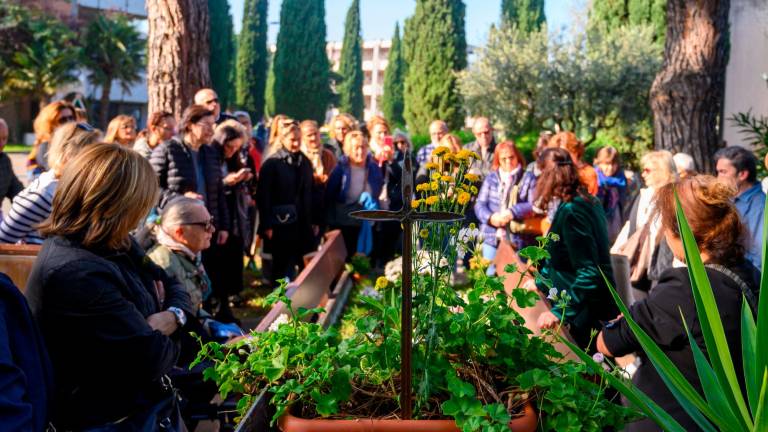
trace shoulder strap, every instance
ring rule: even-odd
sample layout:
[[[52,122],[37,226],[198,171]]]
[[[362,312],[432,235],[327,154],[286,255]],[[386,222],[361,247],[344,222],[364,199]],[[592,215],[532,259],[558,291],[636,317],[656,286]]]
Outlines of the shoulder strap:
[[[715,270],[728,277],[735,282],[740,289],[754,315],[757,315],[757,301],[753,292],[745,281],[737,274],[724,266],[717,264],[706,264],[705,267]]]

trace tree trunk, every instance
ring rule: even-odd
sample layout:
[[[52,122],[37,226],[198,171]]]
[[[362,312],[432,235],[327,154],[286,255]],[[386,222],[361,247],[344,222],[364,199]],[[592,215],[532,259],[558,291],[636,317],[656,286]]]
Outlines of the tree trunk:
[[[112,78],[107,78],[104,83],[102,87],[102,92],[100,101],[99,118],[99,124],[103,131],[105,131],[108,125],[109,119],[109,109],[110,97],[112,82]]]
[[[654,117],[655,148],[687,153],[693,157],[697,169],[703,172],[713,172],[714,164],[712,157],[716,150],[722,146],[719,127],[723,107],[725,74],[728,57],[728,16],[730,0],[669,0],[667,8],[667,31],[664,63],[651,88],[650,102]]]
[[[149,104],[148,109],[149,113],[161,110],[171,112],[178,118],[186,107],[191,104],[195,91],[210,86],[209,63],[209,22],[207,0],[146,0],[149,26],[148,47],[148,71],[147,75]]]

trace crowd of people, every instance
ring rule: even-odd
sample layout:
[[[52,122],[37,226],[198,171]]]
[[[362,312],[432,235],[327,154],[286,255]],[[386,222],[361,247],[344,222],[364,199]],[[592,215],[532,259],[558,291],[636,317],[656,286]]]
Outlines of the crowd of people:
[[[353,210],[400,209],[412,200],[401,193],[404,159],[411,156],[416,184],[424,183],[436,149],[468,150],[479,156],[466,177],[478,191],[467,211],[466,226],[477,225],[482,236],[481,256],[489,263],[488,274],[501,273],[493,263],[502,244],[517,250],[537,243],[537,236],[550,232],[560,239],[548,244],[549,257],[540,269],[547,280],[527,281],[524,287],[547,294],[552,287],[567,294],[568,307],[557,304],[538,318],[537,326],[550,329],[564,321],[575,341],[583,348],[615,356],[641,350],[615,306],[606,285],[624,271],[630,284],[624,294],[634,318],[643,325],[680,367],[696,370],[676,307],[695,317],[674,210],[676,193],[695,232],[722,314],[737,314],[745,289],[756,298],[766,195],[758,180],[755,154],[740,147],[727,147],[715,154],[716,177],[697,174],[690,155],[651,150],[640,159],[640,176],[624,169],[618,150],[609,146],[599,149],[592,164],[585,161],[585,146],[572,131],[542,132],[529,162],[512,139],[497,142],[490,119],[478,117],[471,126],[475,140],[465,145],[439,118],[429,125],[430,142],[415,152],[407,132],[393,129],[385,118],[373,115],[366,124],[343,112],[332,119],[326,140],[317,121],[276,115],[267,126],[253,124],[248,112],[223,112],[213,89],[201,89],[178,120],[169,112],[150,113],[145,130],[138,132],[135,118],[121,114],[110,121],[105,134],[87,124],[81,111],[61,100],[43,108],[34,123],[36,140],[27,162],[28,187],[14,176],[7,156],[0,151],[0,195],[12,200],[11,210],[0,220],[0,243],[42,244],[26,290],[30,313],[16,318],[27,323],[17,329],[30,333],[37,324],[43,332],[36,351],[24,346],[28,362],[15,372],[28,375],[27,382],[41,383],[34,391],[25,387],[24,380],[8,380],[19,398],[12,415],[33,430],[42,430],[49,420],[61,430],[81,429],[124,421],[140,421],[134,414],[168,400],[168,375],[190,401],[208,401],[216,391],[197,380],[200,370],[187,370],[199,343],[188,335],[191,330],[204,339],[225,341],[242,333],[229,301],[243,290],[244,259],[261,244],[265,275],[271,283],[297,276],[306,253],[318,250],[327,231],[340,229],[348,255],[366,254],[379,269],[403,251],[399,222],[369,223],[348,216]],[[634,379],[681,422],[689,421],[648,363],[642,363]],[[6,293],[10,280],[0,278],[0,292],[9,303],[23,301]],[[0,119],[0,150],[7,140],[9,126]],[[738,325],[725,328],[729,342],[738,343]],[[616,256],[625,258],[626,267],[617,266]],[[690,330],[701,338],[696,322]]]

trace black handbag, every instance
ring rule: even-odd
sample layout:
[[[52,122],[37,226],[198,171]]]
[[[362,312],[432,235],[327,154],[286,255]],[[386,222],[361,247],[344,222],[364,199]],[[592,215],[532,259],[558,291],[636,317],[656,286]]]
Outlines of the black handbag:
[[[272,225],[287,225],[292,224],[297,222],[298,218],[297,209],[296,205],[292,204],[285,205],[277,205],[272,208]]]
[[[177,390],[173,388],[169,376],[164,376],[161,380],[161,392],[162,398],[157,402],[138,412],[132,414],[115,422],[80,430],[84,432],[188,432],[180,411],[180,397]]]

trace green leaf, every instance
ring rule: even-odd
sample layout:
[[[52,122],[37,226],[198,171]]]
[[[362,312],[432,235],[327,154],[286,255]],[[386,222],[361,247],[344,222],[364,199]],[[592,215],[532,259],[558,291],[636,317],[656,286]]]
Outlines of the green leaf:
[[[740,385],[736,374],[718,307],[693,233],[684,214],[678,197],[675,193],[677,219],[680,233],[684,248],[687,266],[697,313],[708,354],[714,371],[721,385],[730,387],[730,391],[724,392],[731,410],[741,413],[738,419],[743,429],[750,429],[754,426],[741,391]],[[720,427],[730,427],[726,424]],[[714,420],[712,416],[707,417]]]
[[[747,392],[748,399],[753,417],[757,416],[757,408],[760,389],[760,381],[757,366],[757,334],[756,325],[750,308],[745,298],[742,299],[741,323],[742,361]]]
[[[276,354],[271,360],[272,366],[264,367],[264,374],[270,382],[274,382],[283,376],[284,372],[285,373],[288,361],[288,350],[279,350]]]
[[[539,296],[538,292],[522,288],[517,288],[512,291],[512,294],[518,306],[521,308],[534,307],[538,300],[539,300]]]
[[[497,403],[485,405],[484,409],[487,412],[489,417],[495,421],[504,425],[508,424],[511,419],[511,417],[507,411],[506,407],[504,405]]]
[[[768,370],[766,370],[763,375],[758,405],[756,411],[754,432],[762,432],[768,430],[768,406],[766,403],[766,392],[768,392]]]
[[[336,399],[332,395],[328,394],[321,394],[317,389],[311,391],[310,395],[315,402],[316,403],[315,408],[316,410],[321,416],[326,417],[334,414],[338,412],[338,407]]]
[[[343,401],[348,399],[352,391],[351,381],[350,366],[347,365],[342,368],[336,370],[331,379],[332,391],[331,393],[335,400]]]
[[[758,300],[757,327],[756,341],[768,341],[768,295],[760,295]],[[763,233],[762,258],[762,267],[760,289],[760,293],[768,293],[768,230],[764,229]],[[755,361],[758,374],[762,371],[768,370],[768,343],[758,343]],[[764,211],[764,226],[768,226],[768,210]],[[768,203],[766,199],[765,208],[768,209]]]
[[[474,397],[476,393],[473,385],[464,381],[459,378],[455,376],[449,375],[447,379],[448,388],[454,397],[462,397],[466,396],[470,397]]]
[[[518,254],[523,259],[528,259],[534,265],[546,259],[550,258],[550,255],[548,251],[542,248],[535,246],[529,246],[520,250]]]
[[[516,377],[522,390],[530,390],[536,387],[547,386],[552,385],[552,375],[546,371],[541,369],[532,369]]]

